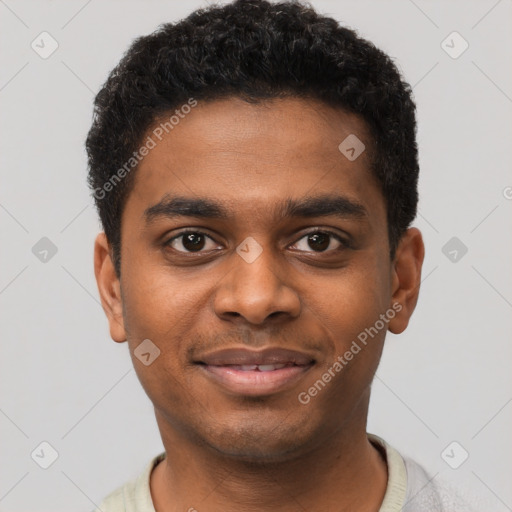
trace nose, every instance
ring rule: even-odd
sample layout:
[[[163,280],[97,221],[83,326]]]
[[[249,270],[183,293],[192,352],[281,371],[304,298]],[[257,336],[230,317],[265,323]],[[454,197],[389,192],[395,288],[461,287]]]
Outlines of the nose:
[[[301,306],[300,299],[289,283],[285,282],[281,276],[286,272],[279,263],[276,257],[269,248],[264,248],[255,261],[249,262],[235,251],[231,257],[229,272],[220,281],[215,294],[214,303],[215,312],[220,319],[231,320],[243,318],[246,322],[256,325],[268,322],[270,318],[295,318],[300,314]]]

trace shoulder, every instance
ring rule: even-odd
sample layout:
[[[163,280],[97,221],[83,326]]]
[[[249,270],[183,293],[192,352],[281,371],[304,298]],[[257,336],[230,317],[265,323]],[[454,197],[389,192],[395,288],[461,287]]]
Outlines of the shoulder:
[[[473,510],[457,491],[441,479],[438,473],[431,475],[419,464],[411,458],[401,455],[396,449],[381,438],[372,434],[368,434],[369,439],[375,444],[380,445],[385,451],[388,469],[388,487],[380,512],[392,512],[396,511],[407,512],[469,512]]]
[[[150,460],[142,472],[135,478],[129,481],[109,494],[93,512],[155,512],[151,496],[150,487],[150,476],[153,469],[165,456],[165,453],[161,453]]]
[[[413,460],[407,457],[403,457],[404,464],[406,469],[407,477],[407,489],[406,498],[404,506],[404,512],[408,512],[413,510],[428,511],[430,510],[442,512],[444,509],[442,503],[442,499],[438,483],[423,467]]]
[[[407,469],[408,479],[410,483],[410,491],[407,505],[404,509],[404,512],[420,510],[438,510],[441,512],[477,512],[473,506],[474,499],[467,500],[459,490],[454,488],[449,482],[440,477],[438,473],[431,475],[427,473],[423,467],[408,457],[404,457],[404,461]]]

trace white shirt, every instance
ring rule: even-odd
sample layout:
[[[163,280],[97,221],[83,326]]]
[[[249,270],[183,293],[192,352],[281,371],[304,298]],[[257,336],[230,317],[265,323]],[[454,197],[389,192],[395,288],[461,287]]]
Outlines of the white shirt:
[[[375,445],[380,445],[385,453],[388,471],[388,480],[384,499],[378,512],[468,512],[469,508],[460,498],[451,491],[434,482],[420,465],[408,458],[401,456],[399,452],[379,437],[368,433],[369,440]],[[150,490],[150,476],[153,469],[165,456],[165,452],[153,458],[147,465],[144,471],[135,479],[128,482],[105,498],[98,509],[93,512],[156,512],[153,503]]]

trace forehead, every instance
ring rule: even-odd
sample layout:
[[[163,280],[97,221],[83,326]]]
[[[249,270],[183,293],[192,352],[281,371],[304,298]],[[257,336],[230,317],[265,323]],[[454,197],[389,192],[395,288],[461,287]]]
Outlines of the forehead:
[[[143,221],[146,210],[170,196],[210,198],[229,206],[231,212],[241,211],[257,217],[283,210],[274,206],[284,200],[315,195],[339,194],[353,201],[372,207],[380,194],[370,169],[371,142],[366,125],[358,116],[330,107],[319,101],[294,98],[267,100],[252,105],[236,97],[198,104],[186,114],[174,119],[174,123],[168,133],[158,130],[169,118],[172,112],[155,123],[145,136],[153,139],[155,145],[140,163],[136,171],[133,189],[127,200],[125,212],[137,212],[139,221]],[[356,159],[351,160],[338,148],[349,136],[349,141],[360,141],[366,148]]]

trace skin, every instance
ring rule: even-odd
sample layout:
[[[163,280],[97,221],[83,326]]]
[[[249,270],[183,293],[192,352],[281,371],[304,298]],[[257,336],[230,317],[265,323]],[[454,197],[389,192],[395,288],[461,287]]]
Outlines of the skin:
[[[198,104],[144,159],[138,166],[134,187],[128,197],[122,216],[121,278],[115,275],[110,245],[102,232],[95,241],[95,275],[113,341],[129,343],[135,370],[153,405],[167,456],[151,473],[151,492],[157,512],[196,509],[202,511],[378,511],[387,486],[387,466],[380,452],[367,440],[366,425],[371,383],[380,359],[387,328],[396,335],[405,330],[417,302],[425,247],[417,228],[408,229],[401,240],[394,259],[390,260],[385,200],[369,168],[371,141],[363,119],[314,100],[293,98],[270,100],[255,105],[233,98]],[[293,387],[267,396],[252,397],[230,393],[207,377],[193,359],[204,352],[233,346],[250,348],[282,347],[314,354],[315,364]],[[362,217],[315,216],[283,218],[275,207],[284,200],[335,193],[363,205],[367,213]],[[147,226],[143,213],[168,194],[218,201],[231,210],[230,218],[157,217]],[[360,334],[397,302],[402,309],[306,406],[297,400],[298,393],[309,389]],[[348,134],[356,134],[368,149],[351,162],[337,148]],[[150,339],[162,351],[149,367],[132,355],[143,339]],[[197,254],[179,238],[169,243],[185,227],[208,234]],[[254,238],[263,250],[259,257],[249,264],[235,250],[248,237]],[[347,247],[330,236],[323,251],[306,236],[315,229],[328,230],[351,242]]]

